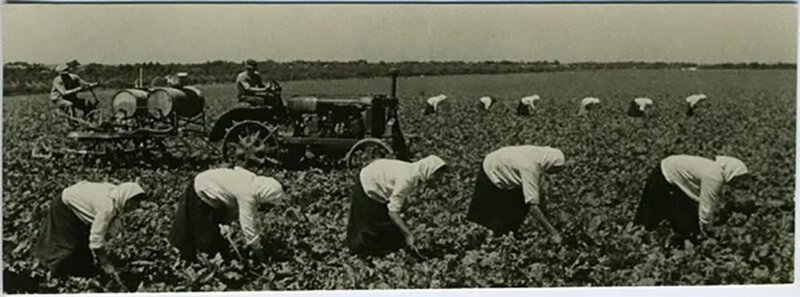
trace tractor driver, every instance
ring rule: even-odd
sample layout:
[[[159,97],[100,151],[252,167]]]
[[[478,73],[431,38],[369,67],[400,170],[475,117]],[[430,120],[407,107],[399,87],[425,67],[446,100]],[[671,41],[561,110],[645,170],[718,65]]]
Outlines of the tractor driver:
[[[73,107],[83,112],[84,115],[96,108],[98,101],[91,99],[84,99],[77,96],[78,93],[88,90],[98,84],[96,83],[88,83],[75,74],[73,68],[78,65],[74,61],[69,64],[58,65],[55,70],[59,75],[53,79],[50,97],[51,101],[60,109],[68,113]]]
[[[257,65],[256,61],[252,59],[248,59],[245,63],[246,70],[238,74],[236,81],[236,86],[238,95],[239,103],[244,106],[267,106],[280,107],[280,86],[274,81],[267,85],[264,84],[259,72],[257,70]]]

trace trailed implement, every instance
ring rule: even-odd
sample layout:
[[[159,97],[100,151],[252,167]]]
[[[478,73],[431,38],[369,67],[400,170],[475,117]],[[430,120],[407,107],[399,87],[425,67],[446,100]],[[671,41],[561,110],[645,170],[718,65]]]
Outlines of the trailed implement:
[[[98,108],[82,116],[60,110],[53,111],[55,115],[66,119],[69,130],[66,136],[71,142],[67,148],[56,148],[42,140],[32,153],[34,157],[50,158],[56,155],[85,155],[99,157],[109,157],[114,160],[135,158],[143,160],[172,154],[182,149],[186,155],[197,151],[193,146],[192,138],[204,140],[203,136],[207,134],[204,109],[205,102],[201,92],[193,87],[172,88],[167,86],[157,88],[136,88],[120,90],[114,94],[110,102],[111,110]]]

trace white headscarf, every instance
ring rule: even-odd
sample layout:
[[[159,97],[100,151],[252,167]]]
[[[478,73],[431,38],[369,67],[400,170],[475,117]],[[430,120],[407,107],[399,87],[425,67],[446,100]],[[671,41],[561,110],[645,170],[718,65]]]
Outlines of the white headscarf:
[[[412,172],[422,180],[424,181],[430,179],[435,172],[446,164],[444,160],[437,156],[432,155],[412,163]]]
[[[282,185],[276,180],[272,178],[261,176],[254,176],[252,180],[253,186],[256,190],[255,191],[255,197],[256,201],[260,204],[264,204],[268,203],[277,204],[286,197]]]
[[[132,182],[126,182],[128,183],[123,183],[113,188],[109,194],[110,197],[113,202],[114,208],[121,214],[124,210],[124,206],[127,201],[136,196],[145,192],[142,187],[136,183]]]
[[[715,162],[722,168],[722,172],[725,182],[729,182],[734,178],[738,176],[744,175],[749,173],[749,172],[745,164],[740,160],[736,158],[725,156],[716,156]]]
[[[546,171],[553,167],[557,167],[564,166],[565,162],[565,157],[562,151],[558,149],[550,147],[540,147],[541,153],[540,165],[544,171]]]

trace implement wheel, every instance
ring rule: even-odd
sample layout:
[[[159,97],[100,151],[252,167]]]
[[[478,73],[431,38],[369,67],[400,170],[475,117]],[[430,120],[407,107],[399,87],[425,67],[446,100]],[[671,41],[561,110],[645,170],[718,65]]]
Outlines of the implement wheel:
[[[392,148],[382,140],[373,138],[367,138],[361,140],[354,144],[345,156],[344,160],[348,168],[361,168],[364,166],[377,159],[384,158],[388,158],[394,155]]]
[[[259,122],[249,121],[237,122],[231,127],[226,129],[226,133],[223,139],[222,150],[223,158],[227,161],[237,165],[244,165],[253,164],[261,166],[270,164],[277,166],[281,166],[280,155],[280,145],[276,128],[271,128]]]

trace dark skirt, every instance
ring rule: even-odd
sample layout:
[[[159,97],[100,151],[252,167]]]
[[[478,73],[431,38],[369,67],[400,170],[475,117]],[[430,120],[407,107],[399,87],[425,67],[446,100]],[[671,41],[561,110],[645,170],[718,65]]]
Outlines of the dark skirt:
[[[424,110],[424,114],[427,115],[435,113],[435,110],[433,106],[429,104],[426,104],[426,106]]]
[[[180,251],[182,258],[190,260],[195,259],[197,251],[202,252],[213,256],[218,253],[225,257],[230,257],[229,244],[225,238],[221,235],[219,225],[224,223],[224,215],[221,210],[216,210],[199,199],[194,188],[194,179],[192,179],[185,191],[180,201],[176,215],[173,219],[173,224],[169,236],[169,242]]]
[[[89,247],[89,240],[90,226],[81,220],[77,216],[61,199],[61,195],[57,195],[50,203],[49,211],[42,225],[37,241],[33,250],[33,254],[40,264],[50,270],[56,276],[66,275],[89,276],[97,273],[97,267],[94,263],[92,253]]]
[[[405,246],[405,238],[400,228],[389,217],[387,205],[374,200],[368,197],[362,187],[359,178],[356,176],[354,185],[350,194],[350,212],[347,229],[346,244],[349,249],[355,253],[360,254],[380,255],[399,250]]]
[[[651,173],[643,191],[640,202],[634,218],[634,224],[643,226],[648,230],[653,230],[662,222],[666,220],[670,223],[672,230],[677,234],[679,238],[692,238],[700,232],[699,226],[698,203],[689,197],[678,187],[669,183],[664,177],[659,164]]]
[[[493,231],[495,235],[502,235],[512,231],[517,231],[524,221],[530,207],[525,202],[522,188],[508,189],[500,189],[491,182],[481,166],[478,170],[476,183],[474,193],[468,209],[467,219],[485,227]],[[545,203],[539,203],[542,208]]]
[[[517,107],[517,115],[522,116],[529,116],[530,114],[530,110],[529,106],[525,105],[520,102]]]
[[[695,107],[690,106],[692,105],[687,105],[686,115],[689,116],[693,116],[695,113]]]
[[[631,102],[631,103],[627,112],[627,115],[631,117],[643,117],[644,115],[644,113],[635,102]]]

